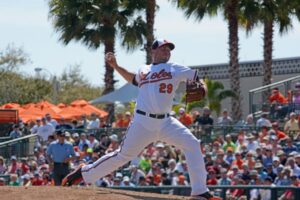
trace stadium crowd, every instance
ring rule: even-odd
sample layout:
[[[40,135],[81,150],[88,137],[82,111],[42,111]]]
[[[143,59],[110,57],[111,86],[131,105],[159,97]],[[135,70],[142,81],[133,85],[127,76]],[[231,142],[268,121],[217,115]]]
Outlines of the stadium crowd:
[[[267,119],[275,112],[263,112],[258,120],[254,120],[251,114],[245,120],[234,125],[229,113],[225,108],[216,122],[211,116],[211,112],[207,106],[200,111],[194,111],[190,114],[186,112],[184,108],[179,108],[178,115],[172,111],[171,116],[178,118],[184,125],[191,127],[195,134],[199,134],[203,136],[209,136],[210,141],[202,141],[202,149],[208,174],[207,179],[207,185],[260,185],[293,186],[300,187],[300,128],[300,116],[298,112],[287,112],[282,119],[282,109],[279,117],[271,120]],[[49,185],[60,185],[61,179],[67,174],[69,169],[74,169],[81,163],[87,163],[95,161],[100,157],[119,148],[122,142],[122,137],[125,133],[132,117],[130,112],[116,115],[116,120],[110,127],[117,128],[124,128],[120,134],[96,134],[96,129],[107,127],[98,116],[93,113],[89,116],[82,116],[81,120],[68,123],[62,119],[59,123],[48,114],[29,124],[20,123],[14,126],[10,134],[10,138],[17,138],[23,135],[36,133],[38,137],[33,156],[18,158],[12,155],[9,161],[0,156],[0,175],[10,175],[9,185],[13,186],[30,185],[36,186]],[[118,170],[97,181],[96,185],[101,187],[114,186],[162,186],[169,185],[174,186],[183,185],[188,186],[190,182],[185,157],[181,150],[159,141],[149,145],[132,161]],[[270,191],[256,189],[251,191],[251,199],[268,199]],[[234,127],[229,134],[215,134],[213,127],[217,125],[219,127]],[[241,189],[228,190],[228,194],[237,199],[246,193]],[[293,191],[286,191],[281,196],[286,199],[293,199]],[[0,186],[8,184],[0,177]],[[67,172],[61,172],[62,166],[66,167]],[[67,145],[59,151],[61,145]]]

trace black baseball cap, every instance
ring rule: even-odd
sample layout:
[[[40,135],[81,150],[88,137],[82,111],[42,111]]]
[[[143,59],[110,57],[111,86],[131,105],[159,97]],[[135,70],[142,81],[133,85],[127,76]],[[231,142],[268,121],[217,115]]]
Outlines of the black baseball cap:
[[[168,45],[171,50],[172,50],[176,47],[175,46],[172,42],[170,42],[164,39],[157,39],[153,42],[152,47],[153,51],[154,50],[162,46],[167,45]]]

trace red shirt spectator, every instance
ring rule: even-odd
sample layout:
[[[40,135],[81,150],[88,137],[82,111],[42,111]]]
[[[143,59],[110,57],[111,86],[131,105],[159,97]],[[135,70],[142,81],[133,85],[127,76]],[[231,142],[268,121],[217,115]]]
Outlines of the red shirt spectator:
[[[272,95],[269,98],[270,103],[274,103],[287,104],[288,102],[287,98],[283,97],[285,96],[281,94],[278,88],[274,88],[272,91]]]
[[[179,110],[179,114],[180,116],[179,121],[183,124],[188,127],[189,126],[193,123],[192,117],[186,113],[185,114],[185,110],[184,108],[180,108]]]

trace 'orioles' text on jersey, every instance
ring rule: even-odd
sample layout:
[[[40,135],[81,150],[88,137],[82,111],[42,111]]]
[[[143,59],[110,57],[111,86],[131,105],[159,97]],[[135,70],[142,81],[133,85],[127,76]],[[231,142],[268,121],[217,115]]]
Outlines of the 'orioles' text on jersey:
[[[172,108],[172,102],[177,88],[180,82],[188,80],[194,80],[197,75],[197,71],[183,66],[172,63],[161,63],[154,65],[146,65],[139,70],[135,77],[137,84],[138,82],[139,91],[137,99],[136,109],[142,110],[149,113],[154,113],[158,114],[163,113],[169,113]]]

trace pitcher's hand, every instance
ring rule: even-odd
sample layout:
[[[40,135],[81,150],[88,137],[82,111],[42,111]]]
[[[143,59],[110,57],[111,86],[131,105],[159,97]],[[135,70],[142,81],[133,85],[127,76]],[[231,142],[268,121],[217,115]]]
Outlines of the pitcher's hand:
[[[118,66],[115,55],[111,52],[108,52],[105,56],[105,61],[113,68],[117,68]]]

